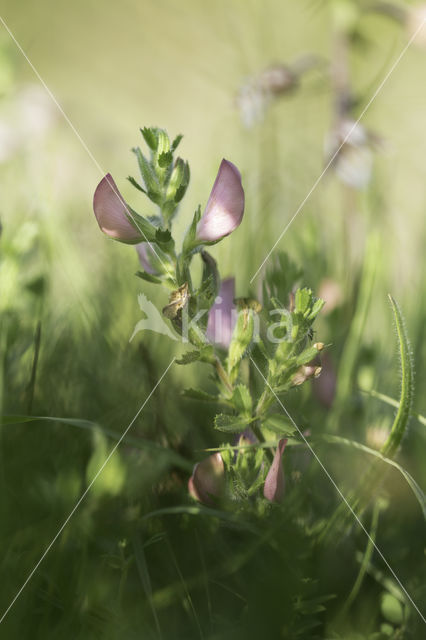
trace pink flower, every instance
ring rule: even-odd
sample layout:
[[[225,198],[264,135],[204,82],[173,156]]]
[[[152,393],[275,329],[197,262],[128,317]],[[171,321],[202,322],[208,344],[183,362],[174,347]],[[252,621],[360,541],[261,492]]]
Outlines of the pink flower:
[[[241,176],[236,166],[223,158],[217,176],[204,212],[197,226],[196,236],[197,240],[206,243],[213,243],[218,241],[228,235],[238,227],[242,220],[244,209],[244,193],[241,181]]]
[[[193,473],[188,482],[188,489],[191,496],[200,502],[209,505],[215,504],[218,498],[223,495],[225,487],[225,470],[223,461],[219,452],[209,456],[199,463],[194,466]]]
[[[220,287],[219,294],[209,312],[206,334],[209,341],[222,347],[228,349],[236,321],[236,312],[234,304],[235,290],[235,278],[229,278],[222,281]]]
[[[272,464],[266,478],[264,486],[264,497],[272,502],[279,502],[283,499],[285,483],[283,468],[281,459],[288,439],[280,439]]]
[[[93,208],[100,228],[105,234],[114,239],[129,244],[137,244],[144,240],[143,234],[138,229],[136,224],[132,222],[130,209],[122,197],[110,173],[108,173],[100,182],[96,189],[93,200]]]

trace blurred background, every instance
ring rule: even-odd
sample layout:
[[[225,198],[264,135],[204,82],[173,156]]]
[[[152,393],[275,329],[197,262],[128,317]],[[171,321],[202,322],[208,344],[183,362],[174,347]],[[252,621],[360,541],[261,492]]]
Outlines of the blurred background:
[[[400,371],[388,291],[398,300],[406,320],[416,368],[416,412],[424,415],[426,272],[424,266],[426,191],[426,26],[397,61],[426,16],[418,4],[312,0],[220,0],[210,3],[182,0],[38,2],[2,0],[0,15],[24,52],[0,23],[0,402],[3,415],[59,417],[66,421],[17,419],[1,426],[1,613],[6,609],[110,450],[181,346],[160,335],[140,333],[129,343],[135,325],[142,317],[136,296],[142,291],[161,307],[167,302],[164,293],[134,277],[138,264],[135,250],[102,237],[92,211],[93,192],[102,175],[110,171],[127,201],[144,216],[155,210],[125,179],[138,171],[131,148],[142,143],[139,126],[164,126],[171,136],[185,134],[178,153],[191,165],[191,183],[177,219],[178,235],[185,231],[198,204],[204,207],[223,156],[240,168],[246,195],[245,219],[239,230],[213,250],[223,276],[236,275],[238,296],[260,296],[263,269],[251,280],[295,213],[300,211],[275,248],[286,252],[304,272],[300,281],[328,301],[316,329],[318,339],[331,344],[320,380],[288,396],[288,407],[296,421],[314,432],[333,431],[379,449],[392,423],[394,409],[371,394],[376,391],[398,399]],[[298,529],[276,514],[271,531],[277,545],[266,550],[244,530],[201,515],[148,516],[157,509],[190,505],[185,486],[194,463],[205,455],[202,450],[224,441],[212,428],[213,410],[179,397],[182,389],[197,380],[210,384],[202,365],[172,368],[83,503],[0,626],[0,638],[234,638],[241,637],[371,637],[375,633],[420,639],[421,623],[378,559],[352,612],[333,628],[333,603],[310,630],[291,626],[295,576],[307,563]],[[424,603],[424,524],[419,507],[400,475],[390,472],[385,485],[390,499],[377,537],[402,582]],[[425,488],[425,422],[413,419],[398,460]],[[347,573],[335,583],[311,561],[306,576],[330,597],[357,577],[356,554],[366,546],[361,534],[341,553],[348,556]],[[367,463],[360,453],[324,450],[321,457],[344,490],[350,488]],[[325,477],[318,484],[323,512],[338,500]],[[405,608],[402,619],[390,620],[382,599],[389,594]],[[289,559],[274,556],[284,544],[299,561],[287,575]],[[273,596],[261,599],[258,580],[270,586]],[[25,59],[26,55],[58,102],[59,108]]]

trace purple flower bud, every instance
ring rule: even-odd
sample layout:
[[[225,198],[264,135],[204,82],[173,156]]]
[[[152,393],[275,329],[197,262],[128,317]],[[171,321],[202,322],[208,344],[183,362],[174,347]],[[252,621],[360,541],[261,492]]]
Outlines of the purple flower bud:
[[[157,275],[158,271],[154,267],[150,261],[153,260],[158,259],[153,249],[148,242],[143,242],[136,245],[136,251],[137,251],[140,263],[144,271],[152,275]]]
[[[241,176],[236,166],[223,158],[217,176],[204,212],[197,226],[196,237],[198,241],[209,243],[216,242],[228,235],[238,227],[242,220],[244,209],[244,193],[241,181]]]
[[[228,278],[221,282],[219,293],[214,303],[209,312],[206,334],[209,341],[222,347],[228,349],[236,321],[236,310],[234,305],[235,289],[235,278]]]
[[[214,505],[224,492],[225,486],[225,473],[224,464],[221,456],[218,452],[209,456],[201,462],[194,466],[193,473],[188,482],[188,489],[191,496],[200,502],[209,505]]]
[[[266,478],[264,486],[264,497],[272,502],[279,502],[283,499],[285,484],[284,473],[281,460],[288,439],[280,439],[272,464]]]
[[[93,205],[94,212],[100,228],[105,234],[114,239],[129,244],[137,244],[144,240],[143,236],[134,224],[129,220],[130,213],[129,209],[121,195],[110,173],[108,173],[99,183],[94,194]]]

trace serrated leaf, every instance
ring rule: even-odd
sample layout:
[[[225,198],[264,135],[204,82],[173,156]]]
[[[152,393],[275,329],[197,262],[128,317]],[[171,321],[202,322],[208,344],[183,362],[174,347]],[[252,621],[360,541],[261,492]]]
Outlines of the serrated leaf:
[[[158,146],[158,137],[155,128],[151,128],[145,127],[140,129],[142,135],[147,145],[155,152]]]
[[[309,321],[313,321],[321,310],[325,304],[325,300],[321,299],[322,298],[317,298],[314,303],[312,307],[312,309],[307,318]]]
[[[272,414],[266,418],[263,422],[263,426],[268,429],[280,435],[283,435],[291,437],[294,435],[297,430],[292,423],[287,417],[282,414]]]
[[[240,416],[233,416],[226,414],[219,414],[215,416],[214,425],[216,429],[220,431],[233,433],[243,431],[252,420],[248,419],[245,419]]]
[[[254,322],[255,312],[251,309],[247,308],[238,313],[237,321],[234,328],[228,352],[228,372],[233,382],[237,377],[240,365],[243,357],[252,340],[255,326]]]
[[[176,364],[185,365],[200,360],[201,354],[200,350],[193,350],[187,352],[183,354],[181,358],[175,360]]]
[[[148,197],[155,202],[160,196],[160,190],[158,182],[157,177],[152,167],[150,162],[146,159],[139,147],[132,149],[137,158],[139,169],[146,188]]]
[[[218,402],[218,397],[208,393],[200,389],[188,388],[182,391],[182,395],[185,397],[196,400],[207,402]]]
[[[183,137],[183,135],[182,134],[178,134],[174,139],[171,145],[172,152],[173,151],[175,151],[180,143]]]
[[[297,356],[296,360],[296,364],[299,366],[309,363],[315,358],[318,354],[319,353],[317,348],[313,346],[310,346]]]
[[[304,315],[308,310],[310,308],[310,304],[312,299],[312,291],[307,288],[297,289],[295,296],[295,312],[300,313]]]
[[[160,244],[165,244],[169,242],[172,238],[172,236],[170,230],[166,229],[165,230],[161,229],[157,229],[156,234],[156,241]]]
[[[166,168],[170,165],[173,160],[173,155],[171,151],[161,153],[158,157],[158,165],[162,168]]]
[[[142,188],[142,186],[138,183],[134,177],[130,176],[128,176],[127,179],[134,187],[143,193],[146,194],[146,190]]]
[[[252,407],[252,400],[249,389],[243,384],[238,384],[234,389],[232,397],[232,401],[234,405],[237,412],[251,417]]]
[[[169,152],[170,150],[170,141],[169,137],[167,133],[164,129],[157,129],[158,146],[157,149],[158,155],[159,157]]]

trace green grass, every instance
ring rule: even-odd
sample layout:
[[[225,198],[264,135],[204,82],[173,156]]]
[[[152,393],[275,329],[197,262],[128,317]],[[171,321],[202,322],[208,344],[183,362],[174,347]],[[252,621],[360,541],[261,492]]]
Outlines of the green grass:
[[[359,528],[335,537],[329,547],[318,544],[318,535],[341,501],[328,479],[301,446],[289,446],[283,457],[287,483],[285,502],[277,508],[222,510],[198,506],[188,498],[187,481],[193,464],[231,438],[212,429],[216,408],[181,396],[183,389],[193,386],[213,389],[203,364],[173,365],[0,626],[0,638],[215,639],[254,638],[377,638],[382,625],[392,625],[393,638],[422,638],[422,620]],[[128,341],[141,314],[136,297],[142,291],[162,309],[168,297],[132,275],[139,269],[134,249],[108,241],[99,231],[90,204],[100,173],[62,117],[46,99],[50,126],[38,135],[16,106],[26,85],[38,82],[4,30],[0,32],[0,120],[20,135],[15,151],[0,164],[0,403],[3,416],[29,416],[5,420],[0,429],[0,471],[0,618],[173,358],[187,349],[163,336],[143,333]],[[250,279],[323,169],[323,139],[332,121],[333,97],[326,75],[319,71],[304,79],[300,91],[271,105],[266,120],[252,130],[243,129],[232,101],[242,81],[274,61],[291,60],[307,50],[328,57],[332,44],[332,24],[328,2],[223,1],[217,3],[107,2],[102,10],[94,3],[5,2],[2,15],[104,170],[111,170],[124,194],[140,213],[152,213],[124,178],[135,171],[130,147],[136,145],[139,126],[155,124],[185,135],[179,151],[191,164],[191,184],[176,226],[183,233],[198,203],[204,206],[222,156],[234,161],[242,171],[247,208],[241,228],[213,250],[224,276],[237,275],[237,296],[259,296],[261,279]],[[316,385],[307,384],[285,396],[285,406],[303,431],[309,429],[319,457],[348,497],[371,466],[374,437],[390,431],[397,409],[374,398],[379,394],[398,399],[401,374],[388,292],[398,301],[411,343],[417,393],[400,412],[426,415],[423,390],[426,384],[424,230],[426,129],[423,125],[426,89],[421,81],[426,52],[414,47],[409,50],[365,116],[364,124],[386,140],[374,157],[373,178],[366,191],[349,195],[333,174],[325,176],[279,244],[303,270],[302,284],[318,292],[325,277],[335,280],[343,291],[340,306],[320,317],[315,336],[327,344],[328,364],[338,375],[337,398],[332,410],[320,402]],[[424,421],[412,419],[398,450],[385,449],[394,468],[383,474],[379,505],[366,510],[362,521],[424,616],[426,611],[423,508],[426,483]],[[363,19],[364,42],[354,42],[351,57],[352,82],[360,94],[374,82],[372,92],[407,40],[394,24],[371,16]]]

